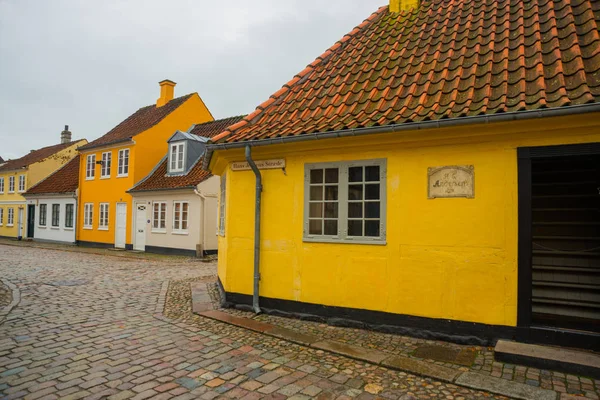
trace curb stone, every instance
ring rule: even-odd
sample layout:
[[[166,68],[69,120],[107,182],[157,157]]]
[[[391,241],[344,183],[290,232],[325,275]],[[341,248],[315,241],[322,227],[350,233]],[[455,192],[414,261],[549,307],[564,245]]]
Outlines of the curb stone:
[[[19,304],[20,300],[20,292],[17,286],[12,283],[6,279],[2,278],[0,281],[11,290],[11,295],[12,299],[11,303],[3,308],[0,312],[0,325],[7,319],[8,315],[12,310],[15,307]]]
[[[301,340],[297,337],[299,333],[270,324],[243,317],[235,316],[214,309],[213,305],[205,303],[195,304],[194,300],[199,301],[204,301],[205,297],[199,294],[200,286],[196,284],[192,289],[198,294],[192,298],[192,309],[210,309],[207,311],[195,312],[195,314],[221,322],[311,348],[329,352],[372,364],[450,383],[471,389],[482,390],[492,393],[522,400],[557,400],[560,394],[554,390],[544,389],[475,372],[462,372],[434,364],[404,356],[378,352],[358,346],[338,342],[330,340],[322,340],[313,335],[302,334]],[[206,284],[202,284],[207,292]]]

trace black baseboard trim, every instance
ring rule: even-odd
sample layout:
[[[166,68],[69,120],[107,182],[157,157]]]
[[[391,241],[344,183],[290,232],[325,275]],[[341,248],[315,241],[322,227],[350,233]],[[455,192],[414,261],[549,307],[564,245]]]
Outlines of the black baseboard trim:
[[[9,239],[18,240],[18,237],[16,236],[6,236],[0,235],[0,239]]]
[[[218,250],[214,249],[216,250],[204,250],[204,254],[205,256],[208,255],[216,255],[218,254]]]
[[[185,256],[196,257],[196,251],[188,249],[181,249],[164,247],[154,246],[145,246],[145,252],[157,254],[168,255],[180,255]]]
[[[110,248],[114,248],[114,243],[105,243],[97,242],[83,241],[79,240],[78,242],[77,240],[77,245],[84,247],[97,248],[107,249]]]
[[[125,246],[125,250],[133,250],[133,245],[131,244],[126,244]]]

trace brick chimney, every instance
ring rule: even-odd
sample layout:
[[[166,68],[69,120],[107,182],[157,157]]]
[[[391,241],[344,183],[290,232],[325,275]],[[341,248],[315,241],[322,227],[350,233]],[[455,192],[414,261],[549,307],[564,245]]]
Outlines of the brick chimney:
[[[174,98],[174,88],[176,83],[170,80],[164,80],[159,83],[161,89],[160,96],[157,100],[156,105],[158,107],[162,107]]]
[[[65,125],[65,129],[61,132],[61,144],[69,143],[71,142],[72,134],[69,130],[69,129],[68,125]]]
[[[389,11],[393,13],[399,13],[405,11],[409,11],[411,10],[419,7],[420,0],[390,0]]]

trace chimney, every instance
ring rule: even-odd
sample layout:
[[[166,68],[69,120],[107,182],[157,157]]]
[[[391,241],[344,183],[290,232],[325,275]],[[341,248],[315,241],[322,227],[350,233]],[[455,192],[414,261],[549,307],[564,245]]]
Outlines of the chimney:
[[[68,125],[65,125],[65,129],[61,132],[61,144],[70,143],[72,135],[69,129]]]
[[[419,6],[420,1],[418,0],[390,0],[389,11],[393,13],[399,13],[405,11],[409,11],[413,9],[418,8]]]
[[[161,90],[159,99],[157,99],[156,106],[158,107],[162,107],[174,98],[174,88],[176,83],[170,80],[164,80],[159,83]]]

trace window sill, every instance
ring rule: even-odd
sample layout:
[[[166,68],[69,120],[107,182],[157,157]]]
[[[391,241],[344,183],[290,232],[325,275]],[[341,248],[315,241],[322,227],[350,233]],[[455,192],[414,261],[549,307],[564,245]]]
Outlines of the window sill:
[[[14,194],[16,192],[13,191],[9,191],[6,193],[10,194]]]
[[[18,193],[24,193],[27,191],[25,190],[21,190],[23,191],[19,190]]]
[[[56,227],[54,226],[50,228],[53,230],[59,230],[60,228],[61,227]]]
[[[83,229],[86,230],[93,230],[93,226],[84,226]]]
[[[346,239],[326,238],[312,238],[304,237],[303,242],[313,243],[334,244],[352,244],[369,245],[373,245],[382,246],[387,245],[386,240],[363,240],[359,239],[351,240]]]
[[[109,179],[112,177],[110,176],[101,176],[100,179],[103,180]]]
[[[165,230],[151,230],[151,233],[161,234],[165,234],[168,232]]]
[[[117,175],[116,178],[124,178],[128,177],[128,173],[127,175]]]
[[[98,227],[98,229],[96,230],[103,231],[107,231],[110,229],[107,227]]]
[[[72,228],[66,227],[63,229],[66,231],[72,231],[75,229],[71,227]]]
[[[189,235],[189,232],[185,231],[172,231],[171,233],[175,235]]]
[[[42,225],[38,226],[38,229],[47,229],[47,227],[45,226],[40,226]]]
[[[9,227],[13,227],[15,225],[13,224],[8,224],[5,226]]]
[[[95,177],[86,177],[85,180],[87,181],[91,181],[95,180]]]

